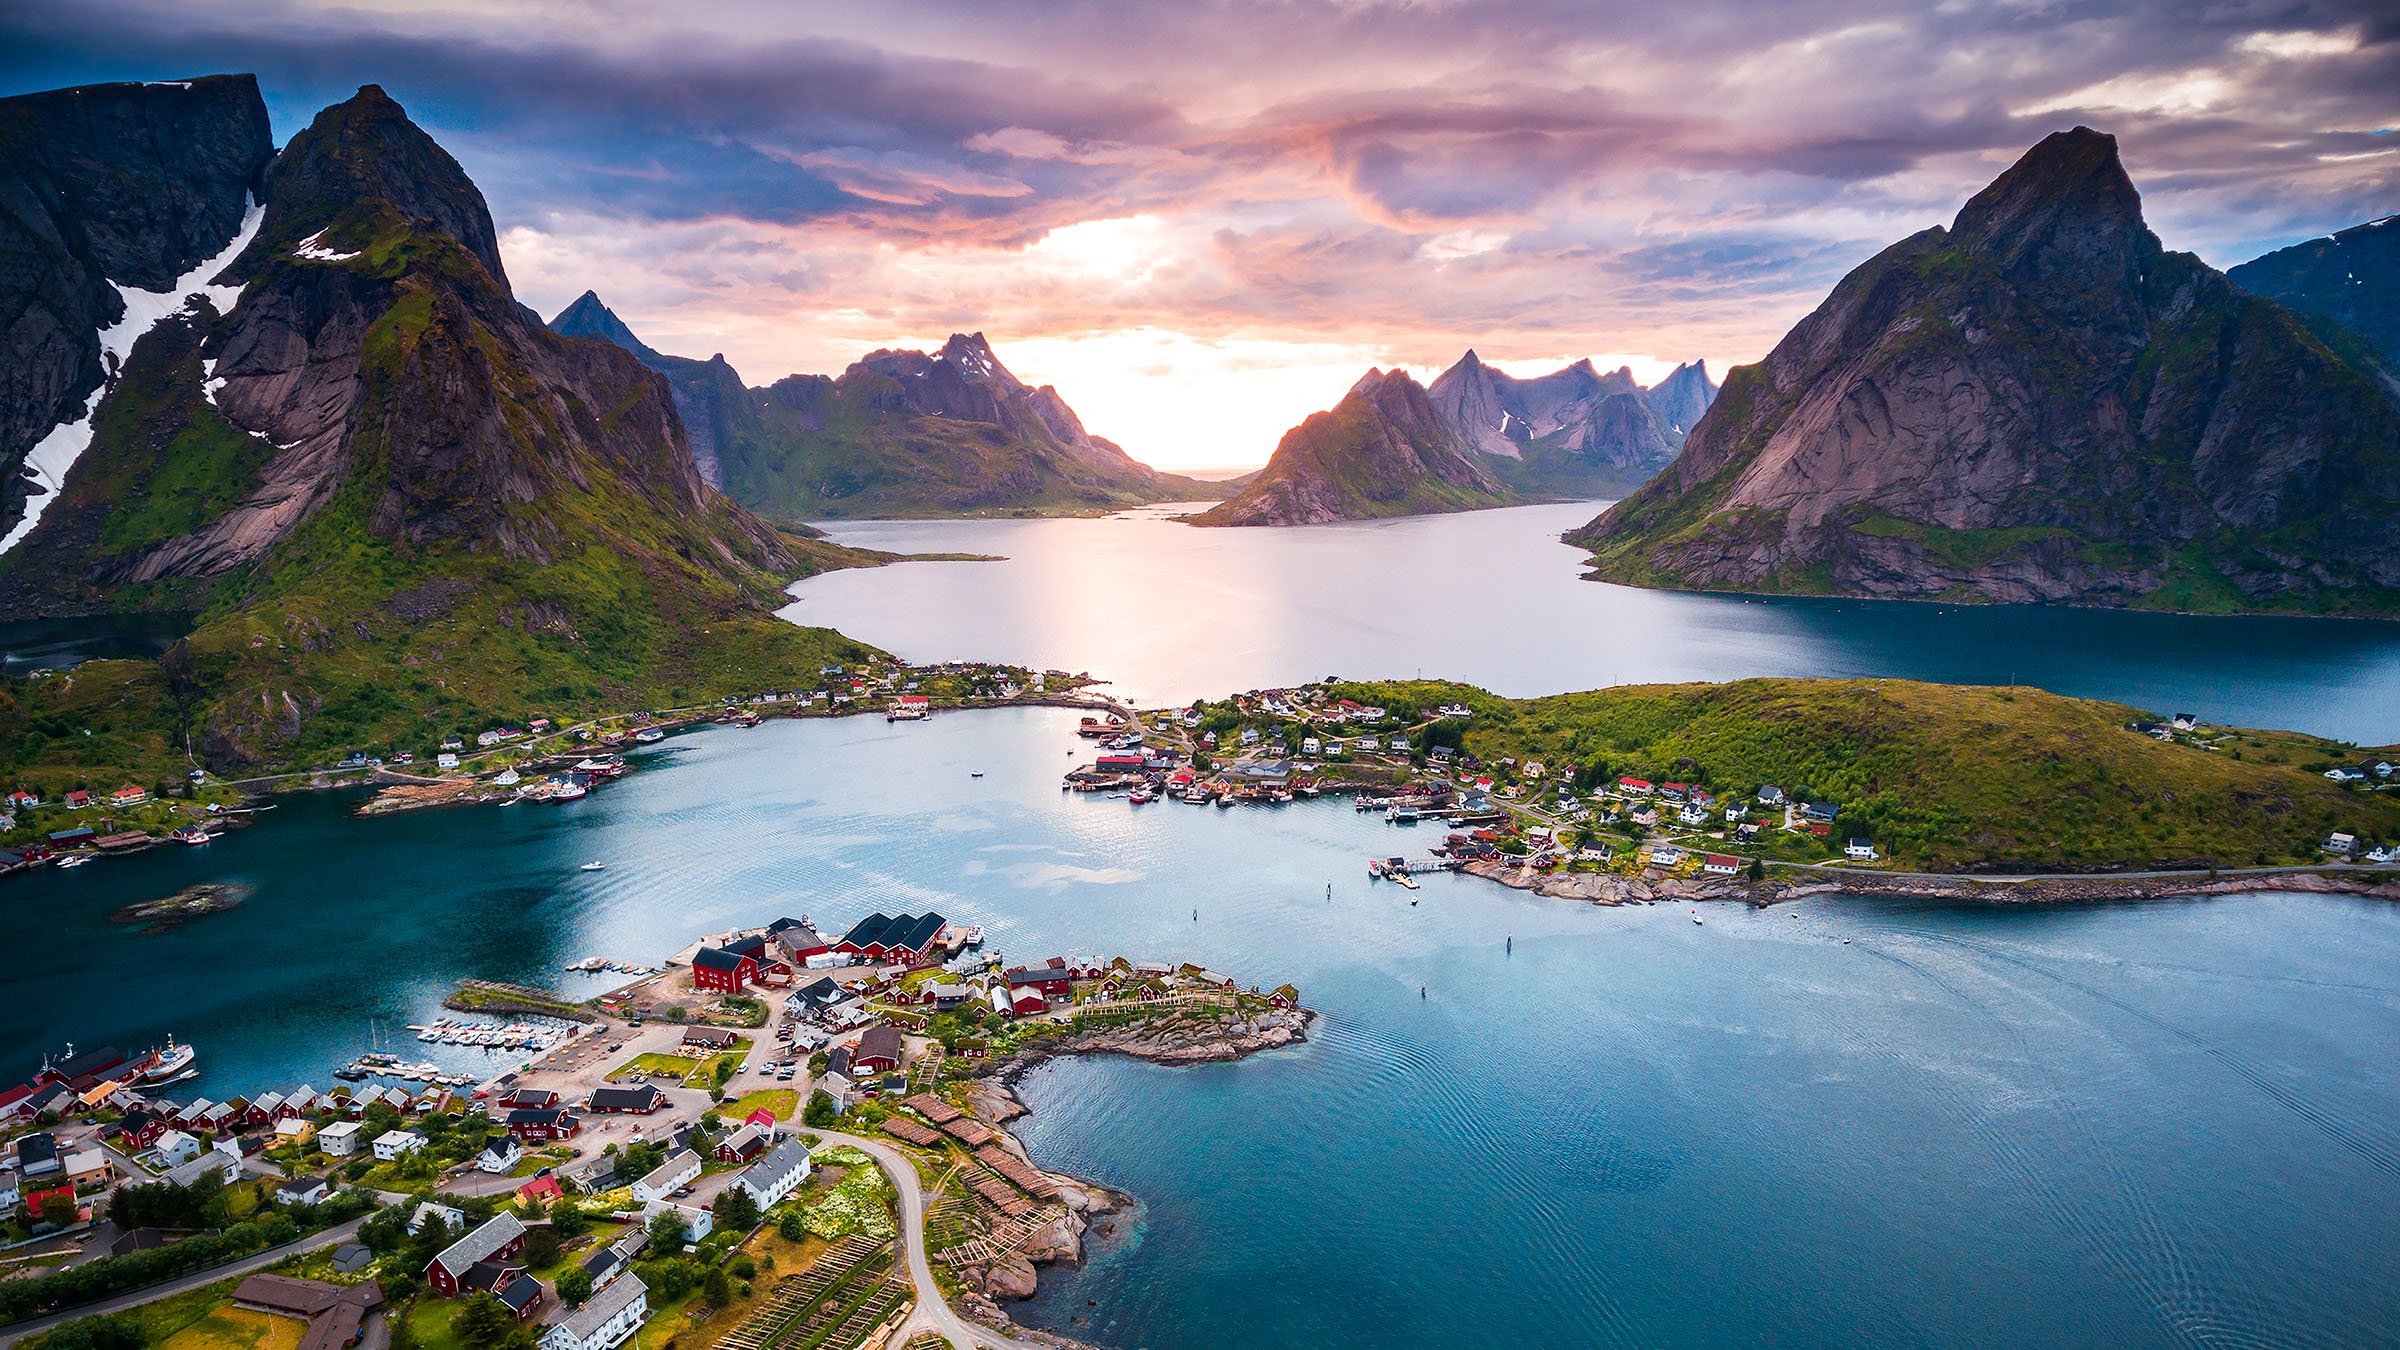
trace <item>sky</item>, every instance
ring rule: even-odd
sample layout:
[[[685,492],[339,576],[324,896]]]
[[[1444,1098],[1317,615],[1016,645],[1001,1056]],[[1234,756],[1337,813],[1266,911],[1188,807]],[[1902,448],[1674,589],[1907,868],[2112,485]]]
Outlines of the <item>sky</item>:
[[[1092,429],[1163,468],[1257,464],[1305,413],[1328,405],[1370,364],[1435,373],[1470,347],[1512,373],[1535,374],[1584,356],[1652,381],[1679,361],[1705,358],[1713,375],[1760,356],[1848,270],[1896,238],[1937,223],[2045,133],[2081,123],[2115,134],[2161,239],[2219,266],[2400,209],[2400,5],[2296,0],[1874,3],[1852,0],[1666,6],[1586,0],[917,0],[905,6],[718,0],[681,6],[594,0],[405,4],[363,0],[12,0],[0,9],[0,93],[225,71],[258,73],[281,140],[363,83],[380,83],[463,162],[490,201],[519,298],[548,315],[593,288],[652,346],[681,355],[724,353],[753,385],[795,372],[834,372],[878,346],[936,347],[950,331],[982,331],[1021,379],[1056,385]]]

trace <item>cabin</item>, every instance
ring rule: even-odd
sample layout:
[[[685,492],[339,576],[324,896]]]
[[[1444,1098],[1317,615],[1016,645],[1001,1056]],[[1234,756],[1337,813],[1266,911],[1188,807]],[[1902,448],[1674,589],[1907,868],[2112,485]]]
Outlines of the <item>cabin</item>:
[[[309,1350],[338,1350],[360,1343],[367,1314],[385,1302],[384,1292],[375,1280],[349,1285],[269,1274],[248,1275],[234,1290],[231,1299],[237,1308],[303,1322],[307,1328],[297,1343]]]
[[[745,1124],[719,1141],[712,1152],[718,1162],[745,1163],[766,1149],[770,1137],[769,1131],[755,1124]]]
[[[652,1114],[669,1105],[668,1097],[658,1088],[648,1082],[629,1086],[605,1085],[594,1089],[587,1100],[587,1109],[595,1113],[610,1114]]]
[[[79,810],[87,808],[91,803],[91,795],[88,791],[79,789],[68,792],[65,798],[67,806],[71,809]]]
[[[1735,875],[1740,869],[1740,860],[1732,855],[1712,854],[1705,855],[1703,862],[1703,870],[1706,874],[1725,876]]]
[[[164,1116],[155,1114],[146,1108],[137,1108],[127,1113],[105,1133],[120,1140],[127,1152],[137,1152],[149,1148],[169,1130],[171,1124]]]
[[[510,1110],[504,1118],[503,1123],[509,1134],[520,1140],[533,1141],[547,1141],[571,1139],[581,1130],[580,1120],[562,1108]]]
[[[462,1291],[462,1283],[477,1264],[512,1257],[522,1249],[527,1231],[522,1221],[512,1214],[501,1213],[457,1239],[433,1258],[425,1270],[427,1285],[441,1298],[457,1297]]]
[[[695,1056],[706,1056],[733,1050],[741,1043],[738,1034],[728,1029],[709,1027],[691,1027],[684,1032],[680,1047],[684,1054]]]
[[[900,1029],[886,1025],[878,1025],[869,1028],[864,1032],[850,1058],[850,1065],[858,1074],[896,1070],[900,1066],[904,1052],[904,1039]]]

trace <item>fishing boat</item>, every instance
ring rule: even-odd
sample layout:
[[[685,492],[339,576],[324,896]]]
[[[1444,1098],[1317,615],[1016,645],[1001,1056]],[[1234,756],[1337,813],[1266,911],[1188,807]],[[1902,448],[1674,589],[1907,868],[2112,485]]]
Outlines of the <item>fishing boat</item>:
[[[171,831],[170,838],[180,843],[197,846],[209,843],[211,836],[199,825],[187,825]]]
[[[60,856],[57,860],[56,865],[62,868],[69,868],[78,867],[90,861],[92,855],[79,853]]]
[[[1237,799],[1231,792],[1220,796],[1216,800],[1215,805],[1221,809],[1226,809],[1238,805]]]
[[[192,1067],[196,1057],[196,1050],[188,1044],[179,1044],[171,1034],[163,1047],[153,1053],[153,1064],[141,1074],[143,1081],[153,1083],[173,1079]]]
[[[645,728],[635,733],[633,738],[636,743],[643,744],[651,744],[665,739],[665,732],[657,728]]]
[[[606,864],[599,861],[591,861],[581,865],[579,870],[585,872],[597,872],[605,869]]]
[[[1146,804],[1156,799],[1154,793],[1147,788],[1133,790],[1129,797],[1130,802],[1135,805]]]

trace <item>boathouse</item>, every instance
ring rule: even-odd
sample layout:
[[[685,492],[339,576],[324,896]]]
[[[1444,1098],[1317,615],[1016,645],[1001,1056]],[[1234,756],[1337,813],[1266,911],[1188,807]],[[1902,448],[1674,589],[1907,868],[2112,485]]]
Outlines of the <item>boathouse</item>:
[[[889,962],[922,963],[933,951],[946,922],[939,914],[889,916],[875,912],[859,922],[834,947],[835,951]]]

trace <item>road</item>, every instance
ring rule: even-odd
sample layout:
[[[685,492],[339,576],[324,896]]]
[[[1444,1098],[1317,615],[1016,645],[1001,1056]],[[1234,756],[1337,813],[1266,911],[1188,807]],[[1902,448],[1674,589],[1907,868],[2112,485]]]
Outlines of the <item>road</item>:
[[[1049,1350],[1035,1343],[1017,1340],[965,1319],[949,1306],[931,1272],[924,1235],[925,1203],[920,1176],[911,1162],[891,1146],[873,1139],[827,1130],[816,1131],[826,1142],[856,1147],[875,1159],[894,1184],[900,1201],[900,1230],[907,1268],[916,1293],[916,1306],[888,1343],[900,1347],[919,1332],[931,1332],[945,1337],[960,1350],[975,1350],[982,1346],[997,1350]]]
[[[117,1312],[265,1268],[298,1253],[311,1251],[353,1240],[366,1215],[289,1244],[91,1304],[15,1324],[0,1332],[0,1347],[12,1345],[27,1336],[49,1329],[64,1321]]]

